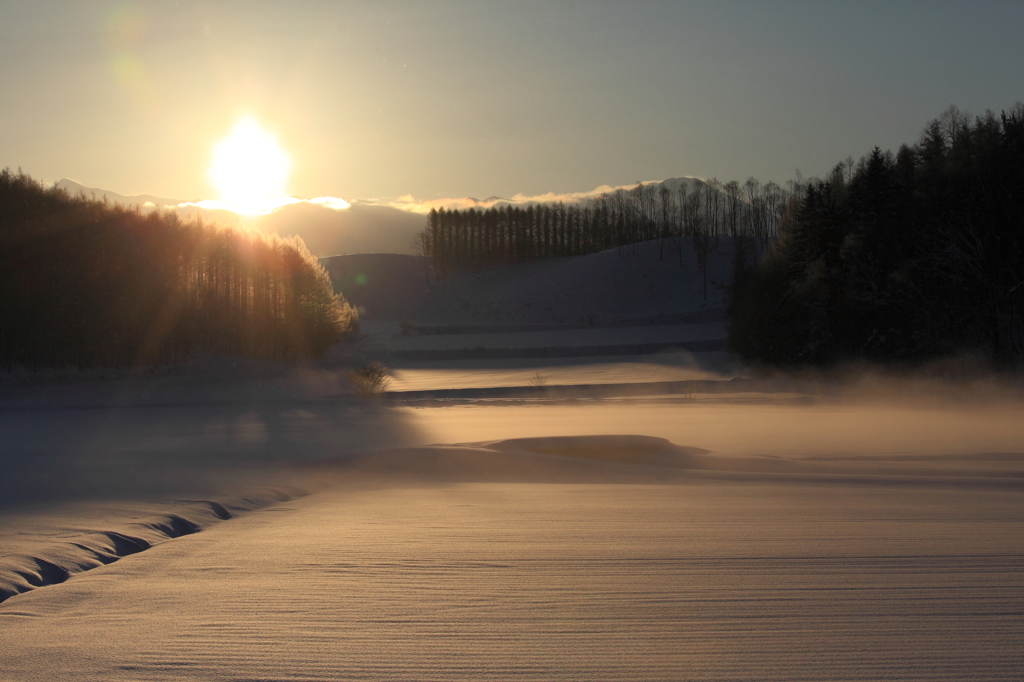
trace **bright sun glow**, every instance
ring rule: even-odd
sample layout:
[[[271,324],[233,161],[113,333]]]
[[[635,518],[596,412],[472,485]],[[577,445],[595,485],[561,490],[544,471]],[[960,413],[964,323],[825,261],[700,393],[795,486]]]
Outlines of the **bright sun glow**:
[[[209,177],[219,194],[220,201],[233,207],[237,212],[250,215],[266,212],[281,204],[285,197],[284,186],[290,167],[290,160],[272,135],[265,131],[252,119],[243,119],[237,123],[229,135],[215,145]]]

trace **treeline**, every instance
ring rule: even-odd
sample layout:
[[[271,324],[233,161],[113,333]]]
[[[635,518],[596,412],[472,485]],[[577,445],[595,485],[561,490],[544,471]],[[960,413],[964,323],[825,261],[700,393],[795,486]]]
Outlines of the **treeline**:
[[[826,180],[813,183],[780,230],[780,242],[757,267],[739,270],[734,289],[730,344],[746,360],[778,365],[825,364],[851,359],[911,362],[966,352],[981,352],[998,365],[1013,365],[1021,351],[1024,328],[1024,105],[1018,104],[1008,112],[973,118],[953,107],[927,125],[915,146],[902,146],[895,155],[876,149],[857,163],[841,162]]]
[[[196,352],[222,352],[277,359],[318,357],[340,337],[357,329],[357,314],[341,297],[334,295],[327,274],[300,242],[180,220],[175,214],[135,210],[71,195],[57,188],[46,188],[25,174],[0,171],[0,360],[8,367],[113,367],[176,362]]]
[[[553,257],[577,256],[651,240],[658,240],[662,254],[674,252],[683,268],[684,245],[693,245],[702,271],[720,235],[742,238],[756,255],[775,239],[777,225],[797,185],[784,189],[771,181],[763,185],[751,177],[746,183],[691,180],[669,181],[658,184],[638,184],[630,189],[620,189],[579,204],[502,205],[483,210],[431,210],[418,244],[430,261],[434,270],[442,279],[450,272]]]

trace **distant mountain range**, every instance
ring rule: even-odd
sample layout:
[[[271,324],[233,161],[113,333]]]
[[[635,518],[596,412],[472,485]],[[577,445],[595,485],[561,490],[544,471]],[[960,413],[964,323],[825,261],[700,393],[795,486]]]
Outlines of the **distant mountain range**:
[[[350,253],[388,253],[413,254],[412,242],[417,233],[423,229],[426,220],[424,216],[395,208],[356,201],[348,209],[340,210],[305,202],[287,205],[267,215],[255,216],[240,216],[230,211],[202,208],[190,202],[147,195],[128,196],[101,189],[88,187],[64,178],[56,184],[70,193],[129,206],[171,209],[186,217],[197,217],[227,225],[245,225],[254,227],[266,233],[276,233],[285,237],[300,236],[312,254],[319,257]]]
[[[57,187],[65,190],[74,196],[81,194],[89,198],[100,200],[106,199],[110,202],[128,206],[138,205],[142,209],[147,203],[157,207],[174,206],[183,202],[178,200],[163,198],[150,195],[143,195],[127,196],[104,190],[85,186],[68,179],[63,179],[55,183]]]
[[[195,201],[172,199],[147,194],[128,196],[97,188],[88,187],[68,179],[61,179],[56,185],[70,193],[129,206],[137,206],[142,210],[158,208],[174,210],[184,217],[196,217],[226,225],[244,225],[253,227],[265,233],[276,233],[284,237],[299,235],[314,256],[323,257],[345,254],[368,253],[414,254],[413,239],[425,227],[426,217],[422,214],[371,201],[354,200],[348,208],[338,209],[304,201],[284,206],[267,215],[255,216],[241,216],[231,211],[197,206]],[[559,195],[551,194],[529,197],[517,196],[511,199],[493,196],[483,200],[472,198],[451,201],[454,206],[464,208],[475,207],[483,209],[495,205],[512,204],[525,206],[562,201],[584,200],[614,188],[604,187],[589,193]],[[701,181],[692,178],[670,178],[659,183],[675,191],[681,183],[690,187]],[[439,205],[444,202],[436,201],[428,203]]]

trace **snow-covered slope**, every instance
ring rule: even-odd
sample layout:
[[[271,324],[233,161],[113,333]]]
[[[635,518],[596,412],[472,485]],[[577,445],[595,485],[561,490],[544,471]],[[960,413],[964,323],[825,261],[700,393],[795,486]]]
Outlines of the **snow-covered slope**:
[[[529,325],[558,328],[568,325],[585,327],[627,323],[640,324],[709,321],[724,317],[726,291],[731,279],[733,252],[731,240],[723,238],[708,260],[706,298],[703,275],[691,246],[685,244],[681,254],[654,241],[578,257],[543,260],[475,272],[455,273],[442,282],[431,272],[429,279],[421,259],[390,254],[363,254],[322,259],[337,288],[355,305],[364,307],[364,319],[403,320],[418,327],[459,326],[470,332],[473,326],[485,326],[492,330],[504,324],[525,332]]]

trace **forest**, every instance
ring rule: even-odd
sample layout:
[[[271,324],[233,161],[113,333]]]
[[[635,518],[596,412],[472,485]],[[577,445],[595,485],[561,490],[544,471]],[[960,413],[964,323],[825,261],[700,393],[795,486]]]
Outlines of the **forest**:
[[[738,269],[734,287],[729,335],[731,348],[747,361],[780,366],[823,365],[852,360],[912,363],[965,353],[980,355],[998,367],[1012,367],[1021,353],[1024,328],[1024,105],[1018,103],[1008,112],[972,117],[954,107],[926,125],[917,144],[901,147],[895,155],[875,149],[855,164],[851,160],[838,164],[828,178],[811,183],[780,226],[778,241],[755,266]]]
[[[310,358],[320,355],[343,335],[356,332],[359,317],[343,298],[334,294],[327,274],[299,240],[287,240],[236,229],[224,229],[197,221],[183,222],[176,214],[125,208],[48,188],[23,173],[0,171],[0,358],[9,371],[15,367],[125,367],[180,362],[197,353],[224,353],[276,359]]]
[[[917,144],[902,146],[895,155],[877,148],[857,161],[851,157],[839,163],[825,179],[795,179],[785,184],[688,179],[638,184],[577,204],[499,205],[486,210],[432,210],[417,244],[441,280],[450,272],[553,257],[575,256],[657,239],[662,256],[678,258],[680,268],[697,267],[706,275],[707,259],[724,236],[736,243],[735,278],[730,291],[729,341],[731,349],[747,362],[776,366],[827,365],[849,360],[912,363],[963,353],[979,354],[1000,367],[1014,364],[1024,346],[1024,108],[1020,102],[1007,112],[973,117],[953,106],[925,127]]]
[[[417,245],[430,260],[435,273],[443,280],[449,272],[470,270],[543,258],[577,256],[657,239],[661,255],[678,259],[680,268],[693,266],[685,256],[692,248],[697,256],[697,265],[706,276],[707,258],[723,235],[738,240],[740,258],[754,260],[776,239],[777,226],[798,186],[795,182],[785,189],[772,182],[762,184],[752,177],[744,183],[684,179],[653,183],[639,183],[631,189],[619,189],[580,204],[501,205],[484,210],[432,210]]]

